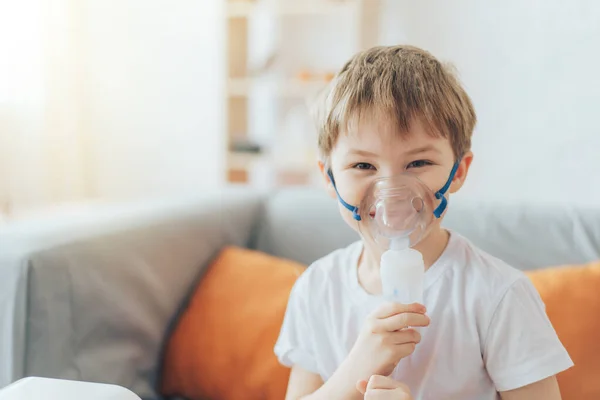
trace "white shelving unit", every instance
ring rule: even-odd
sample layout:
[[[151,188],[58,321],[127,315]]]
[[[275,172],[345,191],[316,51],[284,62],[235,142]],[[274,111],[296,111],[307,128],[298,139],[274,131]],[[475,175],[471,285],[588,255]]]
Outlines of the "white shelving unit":
[[[310,184],[317,170],[314,132],[309,132],[309,123],[302,116],[302,109],[306,107],[306,100],[311,98],[326,85],[345,60],[358,50],[377,44],[380,0],[233,0],[225,3],[228,29],[227,131],[228,143],[228,182],[254,184],[254,179],[272,186],[291,184]],[[279,27],[275,34],[266,34],[265,42],[277,43],[272,53],[264,52],[256,68],[256,57],[252,52],[261,47],[253,33],[255,28],[262,23],[273,24]],[[259,153],[240,151],[240,141],[258,141],[263,150]],[[327,43],[335,30],[330,28],[337,24],[345,28],[346,36],[337,42]],[[338,59],[324,67],[319,65],[319,53],[331,59],[332,53]],[[270,176],[256,179],[259,170]],[[255,138],[256,130],[260,131],[260,141]]]

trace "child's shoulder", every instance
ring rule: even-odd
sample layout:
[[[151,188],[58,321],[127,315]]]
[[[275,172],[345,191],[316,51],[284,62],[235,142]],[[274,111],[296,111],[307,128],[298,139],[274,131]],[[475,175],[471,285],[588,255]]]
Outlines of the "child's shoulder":
[[[454,237],[458,251],[456,255],[458,266],[462,269],[463,273],[474,278],[482,278],[491,283],[511,283],[526,276],[522,271],[510,265],[503,260],[491,254],[475,245],[472,241],[457,233],[453,232]]]
[[[464,291],[482,299],[487,298],[492,302],[496,303],[509,291],[516,286],[522,286],[528,291],[533,287],[527,275],[522,271],[512,266],[503,260],[478,247],[470,240],[455,232],[452,232],[454,249],[453,254],[452,269],[455,280],[461,282]]]
[[[484,274],[491,278],[495,278],[511,280],[519,279],[523,276],[523,272],[514,267],[498,257],[491,254],[477,246],[470,240],[459,234],[453,233],[457,238],[463,251],[464,261],[464,265],[467,272],[474,272],[480,274]]]
[[[545,306],[532,282],[525,273],[474,245],[471,241],[457,235],[454,242],[455,246],[454,258],[448,280],[450,284],[443,286],[446,296],[439,296],[446,299],[452,298],[450,304],[456,306],[452,321],[454,329],[460,332],[460,343],[476,343],[473,354],[482,356],[486,371],[498,391],[506,391],[525,386],[562,371],[572,366],[572,362],[557,336],[545,312]]]

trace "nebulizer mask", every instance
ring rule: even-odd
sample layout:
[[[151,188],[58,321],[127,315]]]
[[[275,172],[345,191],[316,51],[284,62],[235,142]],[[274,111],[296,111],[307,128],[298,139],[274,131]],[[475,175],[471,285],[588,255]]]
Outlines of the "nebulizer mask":
[[[381,250],[381,258],[380,269],[384,299],[405,304],[416,303],[423,304],[423,283],[425,270],[423,257],[421,253],[413,248],[418,243],[425,238],[433,226],[434,221],[441,217],[447,205],[446,193],[459,166],[459,162],[455,162],[448,179],[442,188],[435,192],[413,175],[405,173],[394,176],[376,179],[367,189],[363,198],[359,205],[352,205],[343,200],[338,191],[330,169],[329,177],[336,191],[340,203],[351,212],[355,220],[359,221],[359,229],[365,241],[372,243]]]

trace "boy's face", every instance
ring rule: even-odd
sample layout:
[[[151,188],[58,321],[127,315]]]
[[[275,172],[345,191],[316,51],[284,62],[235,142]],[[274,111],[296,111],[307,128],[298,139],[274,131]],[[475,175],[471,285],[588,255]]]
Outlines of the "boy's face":
[[[363,118],[352,133],[341,133],[330,155],[330,166],[340,195],[347,203],[358,206],[363,198],[368,187],[376,179],[406,173],[414,175],[435,193],[442,188],[450,175],[455,159],[449,140],[444,138],[432,137],[418,118],[413,121],[407,135],[400,135],[395,125],[384,120],[373,118]],[[447,194],[455,193],[464,183],[473,155],[469,152],[463,157]],[[354,220],[351,213],[340,204],[340,211],[345,221],[358,232],[358,222]],[[325,168],[321,165],[321,169],[327,182],[328,192],[333,198],[337,198],[334,187],[329,180]]]

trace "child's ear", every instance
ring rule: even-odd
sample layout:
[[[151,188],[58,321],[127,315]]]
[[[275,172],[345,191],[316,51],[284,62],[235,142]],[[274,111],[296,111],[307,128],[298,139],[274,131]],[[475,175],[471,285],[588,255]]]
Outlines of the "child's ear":
[[[325,180],[326,190],[329,196],[336,200],[337,196],[333,183],[330,178],[328,174],[327,166],[326,165],[323,161],[319,161],[318,164],[319,168],[324,179]]]
[[[453,180],[449,189],[450,194],[455,193],[462,188],[467,177],[469,169],[473,159],[473,153],[469,150],[462,158]]]

